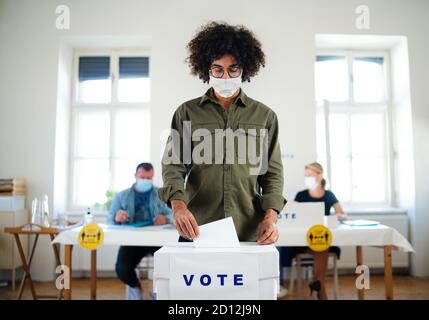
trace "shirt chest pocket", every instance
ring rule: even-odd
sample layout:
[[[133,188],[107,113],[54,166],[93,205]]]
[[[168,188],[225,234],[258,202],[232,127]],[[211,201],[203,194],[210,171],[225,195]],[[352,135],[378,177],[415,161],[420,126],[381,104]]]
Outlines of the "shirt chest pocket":
[[[261,158],[261,151],[264,150],[264,139],[267,138],[267,131],[263,124],[248,123],[244,122],[239,122],[235,130],[231,129],[222,129],[218,123],[197,123],[192,125],[192,136],[191,134],[192,147],[191,155],[193,164],[236,164],[259,165]]]
[[[207,123],[198,123],[192,124],[191,147],[191,155],[193,164],[212,164],[216,163],[215,154],[216,156],[216,141],[215,143],[217,130],[220,130],[220,124],[213,122]]]
[[[267,145],[268,132],[265,128],[264,124],[253,123],[239,122],[237,128],[236,132],[237,140],[235,146],[236,157],[239,164],[245,164],[254,166],[259,164],[262,158],[263,152],[266,149]]]

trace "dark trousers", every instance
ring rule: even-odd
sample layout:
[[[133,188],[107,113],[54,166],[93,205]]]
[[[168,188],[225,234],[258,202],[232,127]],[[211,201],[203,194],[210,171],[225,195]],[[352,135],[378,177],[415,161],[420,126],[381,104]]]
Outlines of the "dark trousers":
[[[121,246],[118,253],[116,265],[115,269],[118,277],[122,282],[132,287],[140,287],[140,282],[136,274],[135,270],[142,258],[149,254],[152,254],[160,248],[158,247],[131,246],[130,246]]]

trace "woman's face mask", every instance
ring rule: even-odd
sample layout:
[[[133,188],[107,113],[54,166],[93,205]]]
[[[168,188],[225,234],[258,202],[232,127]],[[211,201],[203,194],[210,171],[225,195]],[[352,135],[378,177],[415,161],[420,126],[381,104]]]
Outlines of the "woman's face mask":
[[[141,192],[145,192],[149,191],[152,187],[152,180],[148,179],[136,179],[136,182],[135,187],[136,191]]]
[[[209,83],[213,88],[221,97],[228,98],[232,96],[236,93],[238,89],[240,89],[242,84],[241,77],[233,78],[221,79],[223,78],[216,78],[210,75],[210,78]]]
[[[312,176],[306,176],[304,179],[304,181],[306,188],[311,189],[309,190],[314,190],[318,185],[316,178]]]

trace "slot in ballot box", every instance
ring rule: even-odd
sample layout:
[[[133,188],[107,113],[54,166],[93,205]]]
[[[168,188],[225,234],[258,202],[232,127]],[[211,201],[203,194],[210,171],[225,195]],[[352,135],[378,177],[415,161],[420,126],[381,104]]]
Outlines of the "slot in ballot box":
[[[279,287],[279,256],[278,251],[274,245],[259,245],[254,242],[241,242],[239,247],[229,248],[195,248],[193,243],[180,242],[166,245],[154,253],[154,268],[153,289],[157,300],[248,300],[276,300]]]

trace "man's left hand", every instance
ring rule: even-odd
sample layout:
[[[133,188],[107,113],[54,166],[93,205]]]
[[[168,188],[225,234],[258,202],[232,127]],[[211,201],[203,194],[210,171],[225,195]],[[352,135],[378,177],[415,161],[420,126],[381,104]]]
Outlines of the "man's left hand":
[[[161,214],[157,214],[159,215],[156,215],[154,219],[153,218],[154,225],[163,225],[168,224],[168,219],[166,218],[167,217]]]
[[[258,243],[261,244],[271,244],[277,241],[279,236],[278,230],[276,224],[277,218],[277,214],[274,210],[270,209],[268,209],[263,220],[260,225],[259,232]]]

